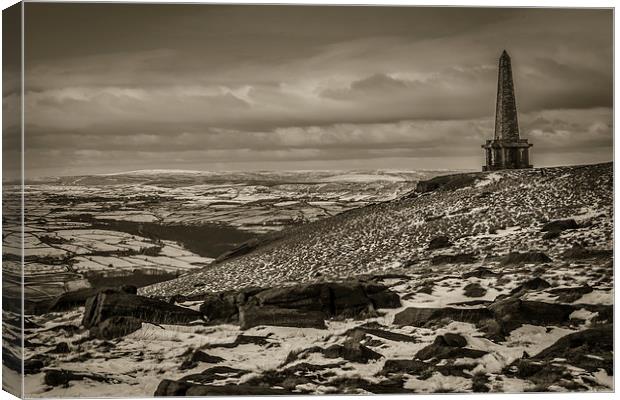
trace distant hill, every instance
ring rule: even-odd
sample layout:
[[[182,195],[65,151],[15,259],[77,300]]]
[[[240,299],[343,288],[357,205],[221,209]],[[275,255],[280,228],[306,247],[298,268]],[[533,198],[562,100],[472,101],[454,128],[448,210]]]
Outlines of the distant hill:
[[[160,186],[177,187],[212,183],[233,182],[248,184],[252,183],[266,185],[288,183],[314,183],[347,182],[355,183],[384,181],[391,182],[409,182],[453,172],[448,170],[307,170],[281,171],[203,171],[181,170],[140,170],[106,174],[69,176],[29,179],[25,184],[36,185],[44,184],[63,185],[79,185],[88,186],[134,184],[156,184]]]
[[[400,271],[429,264],[434,254],[427,247],[430,240],[441,235],[447,236],[452,243],[451,253],[470,253],[477,259],[502,255],[512,251],[544,250],[552,257],[572,246],[570,237],[560,238],[553,242],[542,240],[541,226],[553,219],[572,218],[590,226],[590,245],[612,247],[613,217],[613,164],[604,164],[462,174],[440,177],[418,186],[418,192],[390,202],[368,206],[288,230],[282,239],[247,254],[173,280],[144,288],[143,293],[156,296],[189,295],[252,286],[264,286],[344,277],[373,272]]]

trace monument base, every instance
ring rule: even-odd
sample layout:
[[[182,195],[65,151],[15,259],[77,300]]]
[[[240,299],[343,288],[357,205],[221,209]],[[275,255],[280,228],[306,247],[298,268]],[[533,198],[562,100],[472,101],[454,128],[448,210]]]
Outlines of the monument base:
[[[486,165],[481,169],[484,171],[490,171],[506,169],[524,169],[533,167],[529,162],[529,148],[533,145],[528,143],[527,139],[508,140],[504,139],[495,139],[493,140],[487,140],[486,144],[481,146],[486,152]]]

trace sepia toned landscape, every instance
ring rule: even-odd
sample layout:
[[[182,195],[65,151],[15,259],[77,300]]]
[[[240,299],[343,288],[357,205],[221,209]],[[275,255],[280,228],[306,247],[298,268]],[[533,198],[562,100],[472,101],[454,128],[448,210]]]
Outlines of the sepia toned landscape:
[[[411,172],[351,173],[335,175],[329,173],[261,174],[262,185],[241,182],[249,177],[219,175],[215,184],[210,175],[155,171],[66,179],[29,185],[25,274],[26,306],[26,381],[30,396],[73,397],[85,392],[105,396],[246,394],[325,393],[381,393],[487,391],[608,390],[613,387],[612,331],[613,279],[612,246],[612,164],[484,173]],[[169,184],[189,180],[192,188]],[[92,304],[86,301],[105,287]],[[5,259],[12,249],[5,246]]]
[[[3,133],[3,346],[3,390],[28,398],[455,393],[614,392],[614,266],[612,9],[375,7],[254,5],[39,3],[14,6],[3,13],[4,34],[25,35],[24,48],[8,44],[3,71]]]

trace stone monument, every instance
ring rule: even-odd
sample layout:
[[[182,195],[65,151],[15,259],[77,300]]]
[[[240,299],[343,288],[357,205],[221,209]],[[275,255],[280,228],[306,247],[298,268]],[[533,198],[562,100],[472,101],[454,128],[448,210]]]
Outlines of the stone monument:
[[[482,145],[486,153],[486,163],[483,167],[483,171],[507,169],[533,168],[529,161],[529,149],[532,145],[525,139],[520,138],[514,89],[510,57],[504,49],[499,60],[498,87],[496,105],[494,139],[486,141],[486,144]]]

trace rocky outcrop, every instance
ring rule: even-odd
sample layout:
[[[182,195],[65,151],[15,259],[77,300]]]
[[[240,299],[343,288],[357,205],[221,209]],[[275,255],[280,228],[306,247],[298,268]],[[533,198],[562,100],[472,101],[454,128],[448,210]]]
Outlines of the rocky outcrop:
[[[493,313],[494,319],[500,324],[501,333],[507,334],[516,329],[524,324],[542,325],[561,324],[568,323],[570,314],[576,309],[570,305],[522,300],[517,297],[509,297],[494,302],[487,308]]]
[[[109,318],[116,317],[132,317],[147,322],[158,324],[178,324],[183,325],[202,318],[202,314],[196,311],[187,308],[181,307],[159,300],[121,292],[104,290],[87,300],[82,321],[82,325],[87,328],[95,327]]]
[[[439,325],[444,325],[452,321],[456,321],[472,323],[483,329],[489,336],[504,335],[525,324],[552,325],[562,325],[570,322],[570,315],[577,307],[572,305],[523,300],[518,297],[523,293],[521,291],[515,295],[506,297],[500,297],[483,308],[453,308],[449,307],[441,308],[424,308],[410,307],[395,315],[394,325],[405,325],[419,327],[431,327]]]
[[[240,308],[239,321],[240,326],[243,330],[262,325],[307,328],[326,329],[325,320],[328,317],[321,311],[312,311],[296,309],[273,307],[275,306],[266,306],[249,305]]]
[[[609,375],[613,375],[613,324],[606,324],[570,334],[561,338],[555,343],[534,356],[531,360],[542,360],[551,361],[558,358],[567,360],[573,366],[584,369],[588,371],[596,371],[603,368]]]
[[[443,254],[435,256],[431,259],[431,265],[451,264],[455,264],[459,263],[464,264],[470,264],[475,262],[477,257],[472,253],[461,253],[457,254]]]
[[[539,277],[537,277],[532,279],[524,281],[518,287],[514,289],[511,293],[515,293],[524,290],[543,290],[550,287],[552,285],[545,280]]]
[[[545,391],[551,386],[559,386],[571,390],[587,390],[587,387],[575,380],[569,370],[579,369],[581,371],[596,372],[603,371],[613,377],[613,328],[612,324],[608,324],[570,334],[561,338],[557,342],[530,358],[517,359],[502,371],[509,377],[516,377],[534,382],[541,391]],[[581,382],[597,385],[591,378],[584,377]]]
[[[208,294],[203,298],[204,300],[200,307],[200,311],[210,324],[233,323],[237,323],[239,319],[239,307],[245,304],[250,297],[264,290],[264,288],[249,287],[236,291],[227,291],[219,293]]]
[[[163,379],[159,384],[153,396],[159,397],[168,396],[174,396],[176,397],[185,396],[187,391],[192,385],[190,383],[182,381],[176,381],[168,379]]]
[[[272,388],[258,384],[244,383],[239,383],[227,385],[214,385],[213,382],[225,378],[237,378],[249,372],[250,371],[223,366],[209,368],[200,373],[185,376],[177,381],[166,379],[160,382],[154,394],[156,396],[222,396],[229,395],[233,396],[252,395],[275,395],[288,393],[285,389]]]
[[[428,180],[418,182],[416,186],[415,192],[420,193],[427,193],[441,190],[442,191],[452,191],[461,188],[473,185],[476,181],[475,174],[465,174],[459,174],[438,176]]]
[[[102,382],[111,382],[111,379],[97,374],[83,373],[79,373],[67,370],[59,369],[50,369],[45,372],[44,381],[46,385],[52,386],[56,386],[65,385],[71,381],[88,379],[93,381]]]
[[[341,345],[333,345],[323,351],[324,356],[328,358],[342,358],[348,361],[360,363],[367,363],[372,360],[377,360],[383,357],[382,355],[365,346],[360,343],[364,336],[363,332],[355,332]]]
[[[289,392],[283,389],[265,387],[256,385],[241,384],[225,385],[197,384],[181,381],[176,381],[165,379],[159,385],[154,394],[154,396],[160,397],[165,396],[173,396],[177,397],[184,396],[247,396],[270,395],[279,395],[288,394]]]
[[[552,240],[557,238],[561,236],[561,231],[547,231],[549,232],[545,232],[542,237],[543,240]]]
[[[446,307],[444,308],[426,308],[410,307],[395,315],[394,322],[395,325],[405,325],[419,327],[430,327],[437,324],[441,324],[442,320],[476,323],[486,319],[492,319],[494,314],[486,308],[470,308],[466,309]]]
[[[135,286],[127,285],[120,288],[86,288],[64,293],[57,297],[49,304],[41,305],[37,307],[38,313],[53,312],[63,311],[80,306],[83,306],[89,298],[95,296],[101,291],[116,292],[132,294],[136,294],[137,290]]]
[[[551,262],[552,261],[545,253],[541,252],[533,251],[528,252],[512,252],[508,254],[502,259],[501,264],[506,266],[507,265],[534,264]]]
[[[93,337],[104,340],[109,340],[125,336],[138,330],[142,327],[142,321],[139,319],[134,317],[120,316],[115,316],[105,320],[97,325],[91,327],[89,332],[91,337]]]
[[[233,323],[238,321],[243,329],[261,325],[325,328],[324,320],[333,317],[349,317],[354,318],[374,315],[377,309],[399,307],[401,303],[398,295],[383,285],[372,281],[347,281],[343,282],[327,282],[304,284],[266,289],[256,289],[209,295],[200,308],[206,320],[215,323],[220,322]]]
[[[477,358],[484,356],[487,352],[479,350],[466,348],[467,340],[462,336],[458,334],[447,333],[436,337],[433,343],[423,348],[416,353],[415,358],[421,360],[438,359]]]
[[[212,364],[217,364],[225,360],[220,357],[211,355],[204,352],[200,350],[195,350],[192,354],[190,358],[182,363],[179,369],[184,370],[188,369],[192,369],[198,366],[200,362]]]
[[[580,227],[574,219],[565,219],[563,220],[557,220],[551,221],[543,225],[541,231],[546,232],[560,232],[566,230],[573,229],[577,229]]]
[[[489,278],[497,277],[499,274],[494,272],[487,268],[483,267],[479,267],[475,269],[462,275],[463,278],[468,278],[473,277],[482,279]]]
[[[37,374],[45,367],[46,361],[43,357],[32,357],[24,360],[23,370],[25,375],[32,374]],[[3,357],[6,352],[3,351]],[[21,364],[19,367],[21,368]]]
[[[416,343],[417,339],[413,336],[403,334],[390,331],[384,328],[388,327],[375,327],[364,325],[357,327],[353,328],[346,332],[347,335],[351,337],[355,337],[355,335],[365,334],[374,336],[392,341],[401,342],[405,342]]]
[[[552,294],[557,295],[557,301],[565,303],[571,303],[579,299],[584,295],[593,292],[594,289],[588,285],[584,285],[579,287],[566,287],[554,288],[547,291]]]
[[[298,285],[287,287],[283,287],[268,289],[256,294],[252,299],[254,303],[260,306],[267,306],[281,308],[287,308],[308,311],[316,311],[329,312],[332,306],[332,291],[329,284],[307,284],[303,285]],[[364,296],[363,291],[360,295]]]
[[[184,395],[187,396],[272,396],[289,394],[290,392],[281,388],[272,388],[259,385],[237,384],[230,385],[194,385],[187,389]]]
[[[437,249],[450,247],[452,246],[452,242],[450,240],[447,236],[438,236],[433,238],[429,241],[428,248],[427,246],[428,250],[433,250]]]
[[[467,297],[482,297],[486,294],[487,290],[478,283],[474,282],[469,284],[464,287],[464,295]]]
[[[432,371],[433,365],[429,363],[415,359],[390,359],[385,362],[382,370],[381,370],[380,374],[386,376],[393,373],[406,373],[412,375],[420,375],[427,371]]]
[[[517,298],[520,297],[529,291],[536,291],[543,290],[551,286],[548,282],[543,279],[538,277],[528,280],[522,282],[507,294],[502,295],[498,296],[495,300],[496,301],[509,297],[513,297]]]
[[[573,247],[567,250],[562,254],[562,258],[569,260],[582,260],[596,258],[602,258],[613,257],[613,250],[599,249],[594,249],[585,247],[578,245],[574,245]]]

